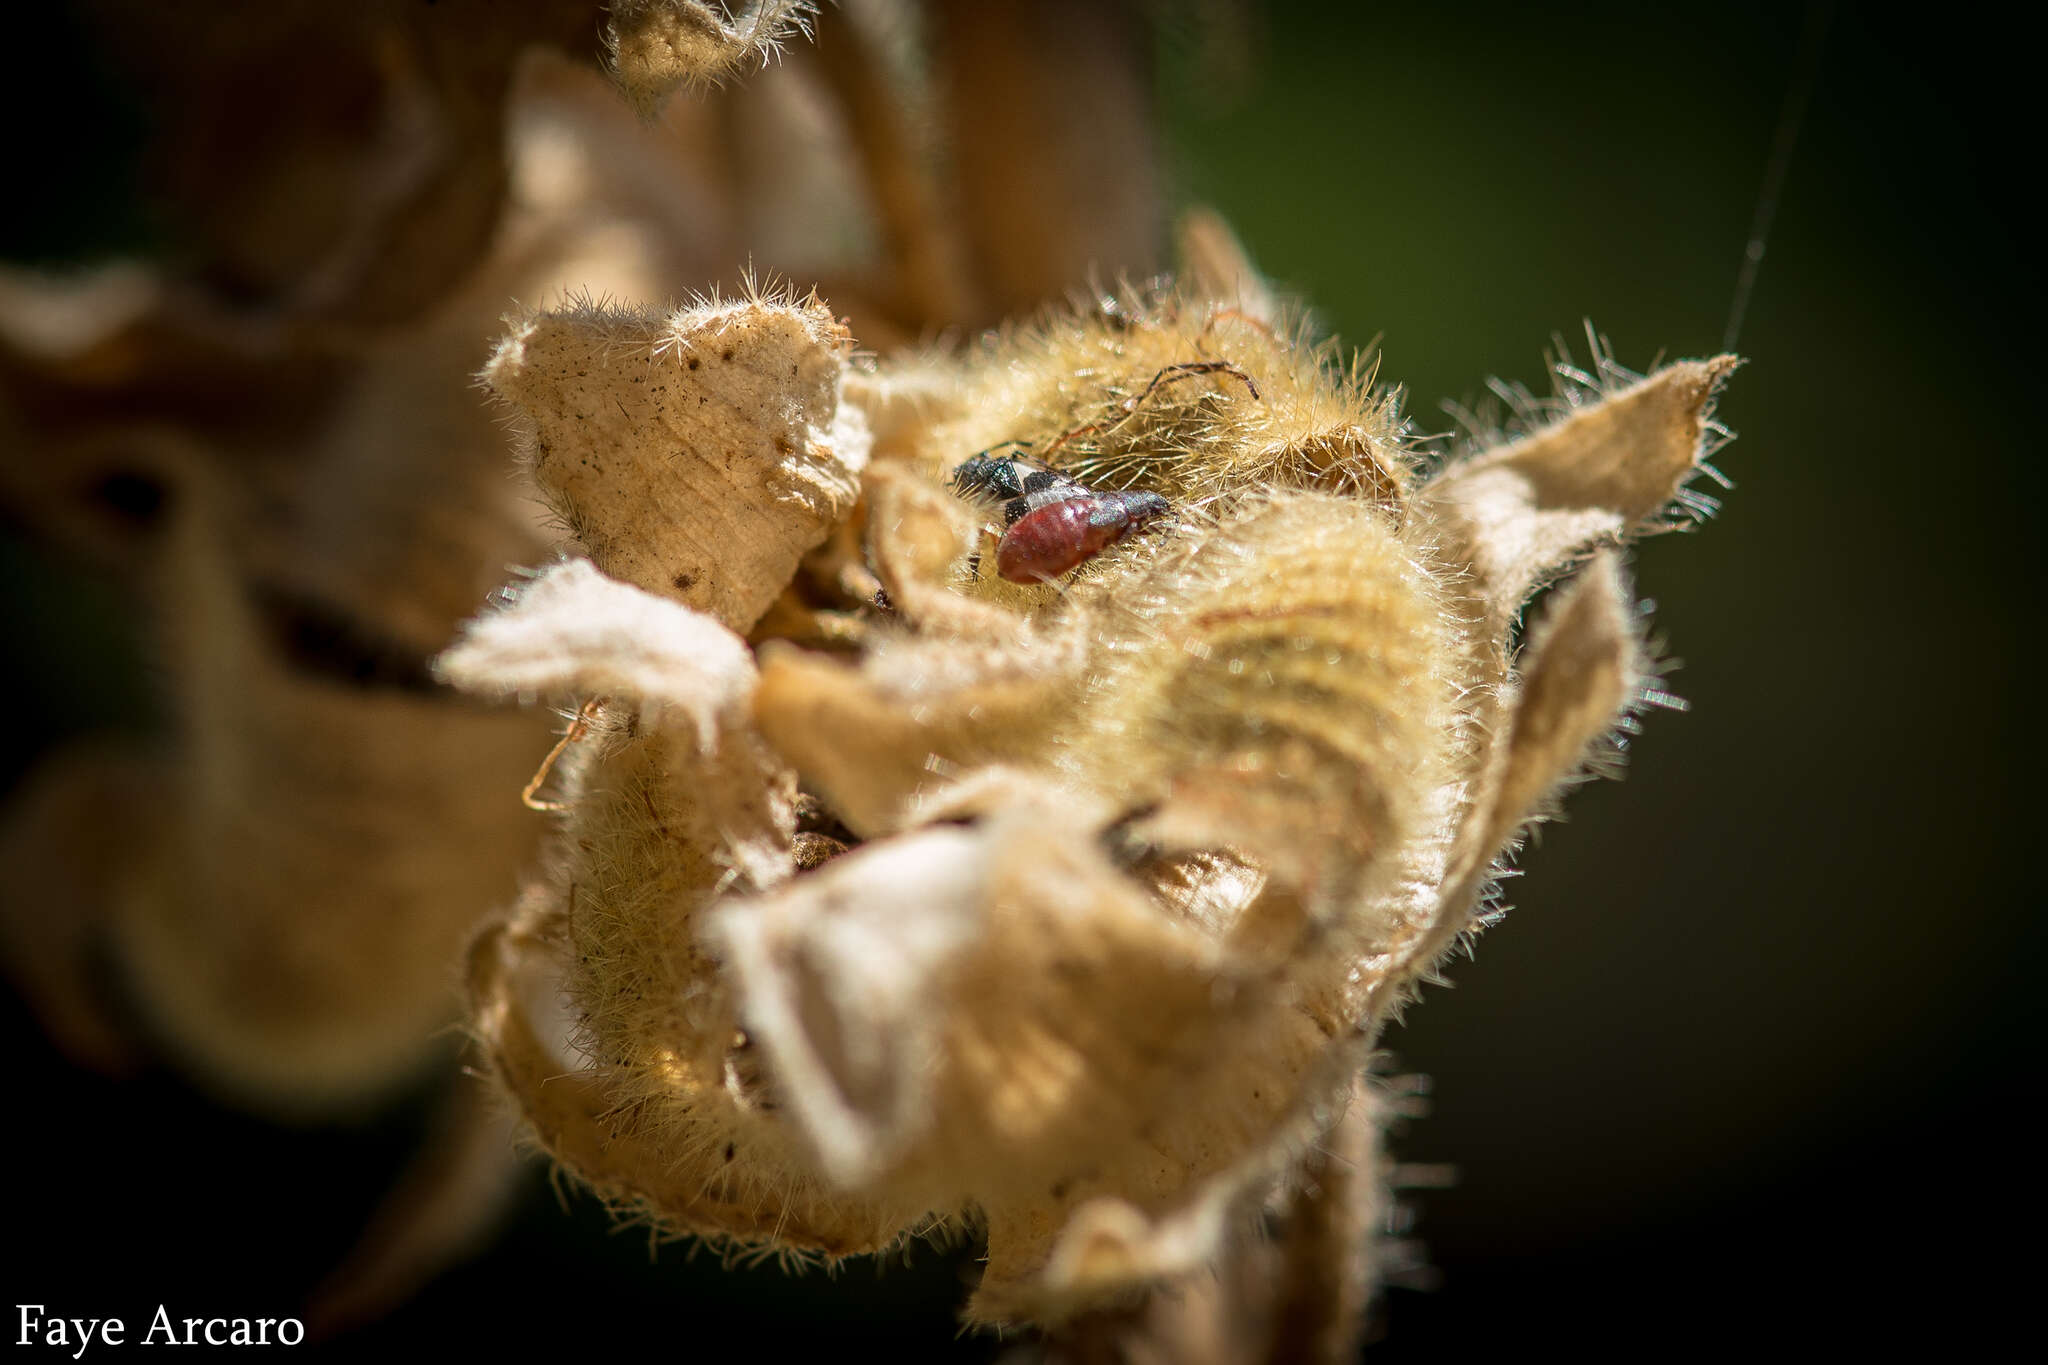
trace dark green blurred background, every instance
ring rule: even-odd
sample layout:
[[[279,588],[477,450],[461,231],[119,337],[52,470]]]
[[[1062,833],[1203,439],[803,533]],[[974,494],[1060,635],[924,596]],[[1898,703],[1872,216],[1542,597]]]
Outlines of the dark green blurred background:
[[[1434,1114],[1399,1134],[1404,1159],[1456,1165],[1459,1184],[1412,1201],[1441,1286],[1390,1294],[1378,1354],[1392,1360],[1540,1343],[1599,1360],[1738,1348],[1886,1346],[1922,1330],[1967,1343],[2037,1255],[2018,1242],[2038,1137],[2019,1115],[2039,1084],[2041,925],[2024,842],[2037,817],[2034,695],[2042,494],[2034,430],[2039,235],[2016,202],[2042,161],[2016,40],[1946,11],[1835,16],[1722,415],[1742,436],[1718,461],[1738,484],[1712,525],[1644,546],[1635,563],[1693,711],[1651,716],[1623,781],[1584,789],[1507,886],[1515,909],[1387,1039],[1398,1067],[1435,1078]],[[1734,4],[1699,9],[1280,6],[1224,52],[1167,33],[1160,68],[1179,193],[1222,208],[1264,266],[1350,341],[1383,336],[1384,366],[1425,428],[1448,429],[1437,400],[1479,396],[1490,373],[1541,385],[1546,341],[1593,319],[1629,365],[1717,350],[1780,106],[1800,64],[1802,7]],[[10,1276],[7,1294],[69,1313],[284,1312],[338,1253],[417,1133],[413,1116],[362,1129],[287,1134],[205,1107],[164,1076],[116,1087],[73,1076],[11,1002],[13,1237],[42,1267]],[[688,1359],[699,1331],[795,1352],[899,1341],[908,1357],[992,1349],[952,1335],[964,1261],[921,1252],[913,1269],[784,1284],[772,1271],[730,1277],[672,1247],[651,1266],[639,1233],[612,1234],[585,1200],[563,1216],[537,1180],[511,1235],[348,1349],[459,1339],[465,1346],[658,1341]],[[5,769],[140,689],[125,675],[95,587],[9,538],[3,552],[16,725]],[[43,258],[147,238],[120,174],[133,128],[78,98],[62,133],[15,131],[8,254]]]

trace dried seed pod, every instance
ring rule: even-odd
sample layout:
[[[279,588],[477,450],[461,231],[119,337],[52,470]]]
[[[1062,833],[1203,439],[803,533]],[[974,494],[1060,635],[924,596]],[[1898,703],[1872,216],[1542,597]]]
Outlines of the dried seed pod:
[[[560,1155],[618,1198],[681,1228],[837,1255],[951,1217],[987,1228],[989,1267],[967,1313],[975,1322],[1058,1322],[1210,1266],[1343,1112],[1378,1027],[1463,930],[1496,857],[1643,692],[1644,649],[1608,557],[1559,595],[1516,666],[1508,631],[1528,595],[1598,543],[1642,532],[1699,464],[1718,362],[1679,368],[1578,404],[1566,421],[1417,483],[1391,405],[1254,318],[1168,297],[1053,320],[955,363],[924,360],[857,381],[891,454],[865,478],[865,546],[881,596],[849,659],[763,642],[758,685],[736,637],[690,643],[710,622],[583,568],[553,571],[579,605],[551,608],[539,584],[476,644],[529,632],[553,682],[499,650],[497,686],[606,689],[605,720],[569,766],[570,834],[548,904],[594,1090],[566,1130],[549,1097],[527,1096]],[[973,572],[975,507],[945,480],[983,436],[1076,450],[1066,479],[1127,477],[1179,503],[1169,534],[1116,543],[1059,588],[1018,589]],[[788,764],[862,845],[796,872]],[[750,1217],[776,1191],[796,1221],[772,1235]],[[600,1113],[618,1116],[632,1175],[606,1156]],[[997,461],[963,483],[1008,487]]]

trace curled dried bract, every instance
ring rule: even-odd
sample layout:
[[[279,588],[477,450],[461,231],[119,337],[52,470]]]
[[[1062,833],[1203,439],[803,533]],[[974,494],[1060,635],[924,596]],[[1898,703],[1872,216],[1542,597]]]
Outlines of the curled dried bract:
[[[736,301],[706,300],[663,314],[584,305],[529,316],[516,322],[483,372],[487,384],[520,413],[521,447],[539,492],[599,567],[619,579],[704,610],[738,630],[750,627],[789,582],[798,562],[851,510],[867,451],[866,427],[857,410],[839,403],[848,337],[816,297],[799,302],[758,293]]]

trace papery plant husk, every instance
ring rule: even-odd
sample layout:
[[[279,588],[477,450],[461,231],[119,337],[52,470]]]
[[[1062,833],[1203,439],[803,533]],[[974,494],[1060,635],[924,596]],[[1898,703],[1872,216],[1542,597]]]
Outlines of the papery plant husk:
[[[966,1316],[983,1324],[1072,1323],[1201,1274],[1254,1237],[1269,1196],[1316,1165],[1382,1025],[1468,929],[1505,851],[1641,706],[1662,696],[1614,550],[1706,504],[1685,490],[1714,442],[1709,403],[1733,359],[1680,363],[1639,380],[1604,359],[1516,417],[1521,429],[1429,468],[1367,372],[1309,347],[1208,225],[1205,280],[1231,293],[1127,292],[996,335],[968,353],[843,374],[832,392],[869,420],[843,422],[804,363],[790,365],[782,403],[700,397],[705,425],[650,423],[638,449],[577,416],[693,390],[690,364],[746,315],[741,335],[808,336],[812,302],[761,296],[627,321],[572,312],[519,322],[499,363],[551,329],[585,332],[569,400],[493,369],[497,391],[520,411],[531,465],[594,561],[546,570],[441,661],[460,687],[583,701],[584,731],[557,769],[562,824],[552,869],[521,922],[488,938],[470,978],[482,1045],[550,1151],[625,1208],[734,1247],[837,1257],[962,1221],[987,1238],[987,1267]],[[1122,541],[1058,584],[1021,588],[989,574],[992,512],[948,485],[953,463],[1007,439],[1089,483],[1160,490],[1175,503],[1173,524]],[[561,980],[580,1096],[573,1113],[537,1092],[523,979]],[[830,650],[797,648],[730,605],[795,592],[850,623]],[[864,509],[779,493],[747,505],[705,505],[707,469],[732,493],[811,486],[821,448],[858,474]],[[831,517],[861,527],[874,601],[826,600],[851,583]],[[798,861],[798,807],[826,812],[851,851]],[[1524,645],[1515,632],[1530,597],[1562,579]],[[564,459],[617,471],[570,484],[545,472]],[[1354,1302],[1361,1277],[1327,1267],[1328,1293]],[[1265,1277],[1274,1303],[1307,1281],[1300,1270]],[[752,438],[731,428],[758,405],[769,415]]]

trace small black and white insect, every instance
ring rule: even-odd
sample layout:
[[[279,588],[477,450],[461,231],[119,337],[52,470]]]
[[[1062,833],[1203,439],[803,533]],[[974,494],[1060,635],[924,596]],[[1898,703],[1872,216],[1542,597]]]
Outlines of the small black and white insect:
[[[1029,585],[1050,580],[1074,568],[1171,510],[1167,499],[1153,492],[1095,490],[1022,454],[996,455],[993,451],[1024,445],[1015,441],[975,455],[954,469],[953,486],[962,496],[1001,504],[1005,528],[996,548],[996,572],[1005,580]]]
[[[997,450],[1031,450],[1029,442],[1010,440],[974,455],[953,470],[953,489],[965,497],[1001,503],[1006,528],[997,545],[997,572],[1004,580],[1026,584],[1045,582],[1069,571],[1167,513],[1171,505],[1159,494],[1142,491],[1112,491],[1091,488],[1025,454],[996,455]],[[1215,375],[1228,376],[1242,383],[1255,401],[1260,397],[1255,380],[1239,366],[1226,360],[1197,360],[1166,366],[1137,394],[1113,404],[1110,417],[1067,430],[1044,448],[1049,456],[1083,435],[1116,429],[1163,387],[1193,378]]]

